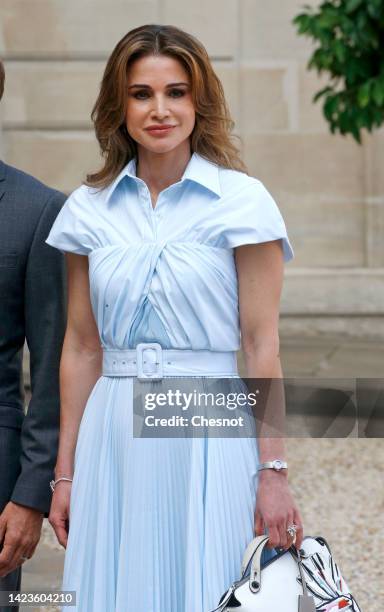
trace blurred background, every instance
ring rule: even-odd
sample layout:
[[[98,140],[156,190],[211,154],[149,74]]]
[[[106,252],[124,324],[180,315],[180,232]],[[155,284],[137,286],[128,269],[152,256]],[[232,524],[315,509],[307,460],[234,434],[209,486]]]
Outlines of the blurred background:
[[[384,129],[362,133],[361,145],[350,135],[331,134],[320,103],[313,104],[313,95],[328,84],[328,77],[306,69],[315,42],[300,35],[291,20],[303,10],[303,3],[295,0],[140,0],[65,0],[0,0],[0,53],[6,69],[5,93],[0,106],[0,154],[3,160],[33,175],[49,185],[68,193],[78,186],[87,174],[101,163],[89,116],[107,58],[118,40],[131,28],[147,23],[173,24],[188,30],[203,42],[223,83],[249,173],[263,181],[281,209],[296,256],[286,267],[281,307],[280,332],[283,369],[286,376],[333,377],[382,377],[384,360],[384,181],[382,169],[384,158]],[[300,505],[307,534],[326,537],[362,609],[381,612],[384,596],[378,556],[383,554],[383,533],[377,522],[384,509],[382,480],[383,450],[381,439],[358,439],[352,434],[348,438],[287,440],[287,457],[291,467],[291,482]],[[24,565],[22,589],[59,588],[64,552],[56,542],[51,527],[45,519],[42,539],[34,558]],[[354,10],[369,4],[378,7],[383,0],[342,0]],[[320,2],[306,2],[316,8]]]

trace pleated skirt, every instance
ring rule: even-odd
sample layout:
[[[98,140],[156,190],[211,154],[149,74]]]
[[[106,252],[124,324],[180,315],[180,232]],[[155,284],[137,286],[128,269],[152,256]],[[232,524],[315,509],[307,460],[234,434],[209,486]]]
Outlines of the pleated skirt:
[[[135,438],[132,433],[133,378],[101,377],[93,389],[86,405],[80,425],[75,454],[75,466],[70,503],[69,530],[65,559],[62,589],[76,591],[76,606],[64,606],[60,609],[87,612],[207,612],[216,607],[221,596],[240,575],[241,562],[246,546],[254,536],[254,517],[258,478],[258,447],[256,437],[230,438]],[[264,548],[262,563],[266,562],[276,552]],[[233,377],[233,388],[238,392],[241,379]]]

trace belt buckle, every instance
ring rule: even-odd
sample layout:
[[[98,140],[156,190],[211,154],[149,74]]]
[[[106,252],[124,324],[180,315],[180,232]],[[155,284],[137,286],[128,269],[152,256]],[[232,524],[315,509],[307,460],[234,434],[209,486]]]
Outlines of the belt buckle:
[[[136,346],[137,362],[137,380],[161,380],[163,377],[163,369],[162,348],[159,343],[140,343]],[[155,365],[155,371],[147,371],[151,368],[145,366],[147,361],[143,352],[147,350],[155,350],[155,362],[151,362],[154,367]]]

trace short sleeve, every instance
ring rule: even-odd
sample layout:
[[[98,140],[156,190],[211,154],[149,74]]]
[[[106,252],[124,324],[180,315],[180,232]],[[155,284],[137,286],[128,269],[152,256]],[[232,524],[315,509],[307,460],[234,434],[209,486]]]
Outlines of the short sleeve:
[[[63,252],[70,252],[83,255],[87,255],[91,251],[97,246],[94,229],[92,227],[92,204],[87,197],[83,187],[79,187],[68,197],[56,218],[52,226],[49,234],[45,242]]]
[[[285,223],[281,213],[274,199],[262,183],[256,179],[246,187],[242,189],[236,197],[231,198],[231,202],[226,207],[226,218],[224,238],[226,248],[234,248],[242,245],[266,242],[281,239],[283,249],[284,261],[288,263],[294,256],[294,252],[287,234]]]

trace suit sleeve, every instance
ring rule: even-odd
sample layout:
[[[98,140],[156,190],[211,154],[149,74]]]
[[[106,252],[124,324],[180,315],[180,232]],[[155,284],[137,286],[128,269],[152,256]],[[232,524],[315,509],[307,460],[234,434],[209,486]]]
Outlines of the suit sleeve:
[[[38,510],[48,517],[52,494],[49,485],[50,480],[54,477],[54,468],[57,457],[60,417],[59,378],[59,366],[66,321],[66,277],[64,256],[58,250],[46,245],[45,239],[65,199],[64,195],[56,191],[46,203],[37,225],[31,245],[25,275],[25,333],[30,355],[31,390],[32,394],[21,432],[21,470],[10,500]]]

